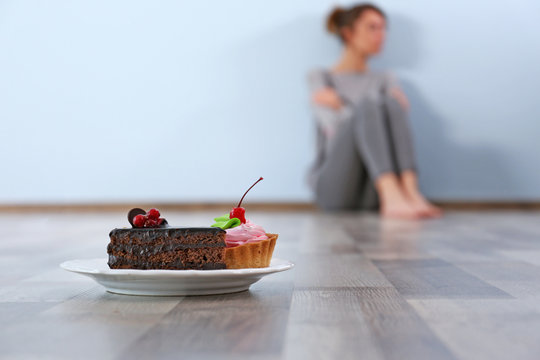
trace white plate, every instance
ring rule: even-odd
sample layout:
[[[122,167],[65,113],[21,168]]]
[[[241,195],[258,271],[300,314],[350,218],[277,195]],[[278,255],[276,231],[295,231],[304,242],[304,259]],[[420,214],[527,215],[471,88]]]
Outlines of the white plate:
[[[110,269],[105,258],[95,259],[72,260],[59,264],[63,269],[90,277],[100,284],[104,286],[107,291],[114,293],[130,295],[169,296],[201,295],[220,294],[238,292],[246,290],[254,283],[266,275],[291,269],[295,265],[288,261],[273,258],[269,267],[263,268],[235,269],[209,270],[143,270],[121,269]]]

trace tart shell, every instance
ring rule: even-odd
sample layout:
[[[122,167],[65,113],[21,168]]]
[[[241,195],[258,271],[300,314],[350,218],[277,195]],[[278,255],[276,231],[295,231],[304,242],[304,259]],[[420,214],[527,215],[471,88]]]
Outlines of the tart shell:
[[[269,267],[278,234],[267,233],[268,239],[259,241],[258,242],[248,243],[234,247],[226,248],[225,251],[225,263],[227,269],[256,268]]]

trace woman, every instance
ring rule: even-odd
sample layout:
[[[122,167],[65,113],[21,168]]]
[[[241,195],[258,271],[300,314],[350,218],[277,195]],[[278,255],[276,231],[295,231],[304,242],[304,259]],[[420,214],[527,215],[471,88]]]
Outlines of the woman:
[[[361,4],[348,9],[337,8],[328,16],[327,25],[329,31],[339,36],[344,45],[341,57],[335,66],[328,71],[319,70],[311,72],[309,78],[312,95],[312,101],[318,129],[318,155],[310,174],[318,206],[326,210],[338,210],[368,208],[379,206],[381,215],[385,217],[412,218],[439,217],[442,211],[427,201],[419,191],[411,136],[408,125],[407,113],[409,105],[406,97],[389,74],[370,71],[367,63],[370,57],[379,53],[384,43],[386,31],[386,17],[382,10],[372,4]]]

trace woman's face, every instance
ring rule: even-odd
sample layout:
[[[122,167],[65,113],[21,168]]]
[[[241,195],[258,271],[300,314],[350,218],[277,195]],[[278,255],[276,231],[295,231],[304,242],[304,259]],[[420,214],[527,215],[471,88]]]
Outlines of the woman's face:
[[[386,19],[374,10],[366,10],[353,24],[352,28],[344,29],[344,35],[347,45],[352,47],[361,54],[368,56],[378,54],[382,49],[385,40],[386,32]]]

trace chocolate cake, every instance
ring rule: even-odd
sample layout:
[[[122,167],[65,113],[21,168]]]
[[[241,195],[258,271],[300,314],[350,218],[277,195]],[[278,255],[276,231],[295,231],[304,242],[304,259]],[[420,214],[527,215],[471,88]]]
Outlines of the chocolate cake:
[[[226,268],[224,259],[225,249],[225,231],[218,228],[121,228],[112,230],[109,235],[110,239],[107,249],[109,256],[108,264],[111,269],[166,269],[179,270],[192,269],[199,270],[222,269]]]

